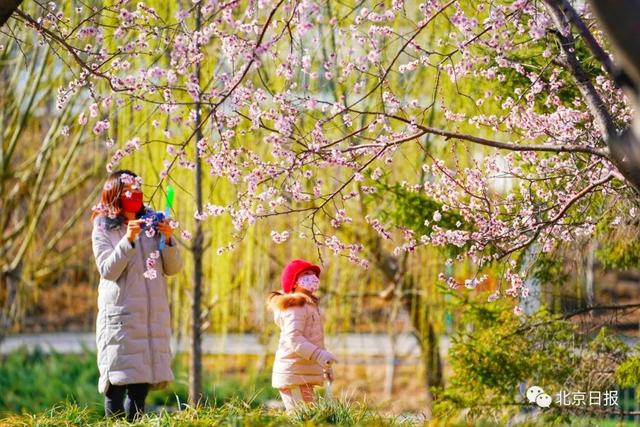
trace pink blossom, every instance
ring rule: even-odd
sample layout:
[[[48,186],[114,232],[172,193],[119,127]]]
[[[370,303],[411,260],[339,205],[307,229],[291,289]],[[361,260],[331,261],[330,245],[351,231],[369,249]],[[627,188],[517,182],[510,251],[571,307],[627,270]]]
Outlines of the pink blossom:
[[[147,269],[143,274],[144,277],[149,280],[153,280],[156,279],[157,275],[157,271],[155,269],[151,268],[149,269]]]
[[[95,126],[93,128],[93,133],[97,135],[99,135],[106,130],[109,129],[109,123],[106,119],[101,121],[97,122]]]
[[[500,298],[500,292],[498,291],[495,292],[488,296],[488,302],[493,302]]]
[[[279,233],[275,231],[271,231],[271,237],[274,242],[278,244],[282,243],[288,240],[289,236],[289,232],[285,230],[285,231]]]
[[[155,268],[156,263],[156,259],[152,258],[147,258],[146,262],[146,266],[147,270]]]

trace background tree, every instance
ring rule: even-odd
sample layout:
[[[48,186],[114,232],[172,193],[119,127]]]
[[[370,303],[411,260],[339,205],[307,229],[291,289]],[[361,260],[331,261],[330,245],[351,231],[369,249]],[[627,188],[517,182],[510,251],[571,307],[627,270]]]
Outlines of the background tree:
[[[106,150],[100,148],[84,129],[71,129],[66,123],[77,114],[78,104],[83,101],[81,96],[75,97],[60,112],[53,114],[55,100],[42,94],[56,89],[65,78],[66,69],[54,66],[57,61],[48,45],[34,49],[29,56],[19,51],[16,40],[10,39],[0,52],[0,203],[0,324],[0,340],[8,333],[13,333],[44,287],[54,287],[86,277],[83,263],[78,260],[87,248],[76,244],[79,237],[85,235],[90,225],[88,221],[91,205],[97,193],[97,176],[102,173],[102,164],[107,158]]]

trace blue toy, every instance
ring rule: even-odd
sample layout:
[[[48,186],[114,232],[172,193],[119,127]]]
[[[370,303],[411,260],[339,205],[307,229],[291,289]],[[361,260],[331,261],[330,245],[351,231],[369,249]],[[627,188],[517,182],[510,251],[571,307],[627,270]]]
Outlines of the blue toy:
[[[139,217],[144,222],[141,222],[141,229],[144,230],[148,228],[152,228],[157,231],[157,227],[159,223],[163,221],[165,217],[164,213],[160,211],[152,211],[152,210]],[[151,218],[151,224],[146,223]]]
[[[173,203],[174,195],[174,191],[172,187],[168,186],[167,196],[165,206],[165,212],[150,210],[139,218],[144,221],[141,224],[141,229],[145,230],[148,228],[153,228],[157,232],[159,223],[170,217],[171,210]],[[165,248],[166,242],[164,234],[160,234],[159,249],[161,251]],[[151,224],[146,223],[150,219]]]

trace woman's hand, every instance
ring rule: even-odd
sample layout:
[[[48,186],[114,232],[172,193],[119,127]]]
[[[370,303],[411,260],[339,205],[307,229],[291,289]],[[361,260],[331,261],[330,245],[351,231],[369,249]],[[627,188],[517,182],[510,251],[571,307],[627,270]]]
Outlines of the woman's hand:
[[[172,237],[173,229],[170,225],[170,219],[166,219],[159,223],[158,222],[157,231],[164,235],[167,242],[168,243]]]
[[[126,236],[129,241],[129,242],[134,243],[133,242],[137,236],[141,231],[141,220],[132,220],[128,221],[127,226]]]

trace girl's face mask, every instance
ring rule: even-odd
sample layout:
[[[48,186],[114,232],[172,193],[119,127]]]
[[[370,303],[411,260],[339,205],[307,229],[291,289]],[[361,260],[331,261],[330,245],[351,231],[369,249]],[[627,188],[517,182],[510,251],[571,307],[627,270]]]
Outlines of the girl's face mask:
[[[138,192],[128,191],[122,195],[120,199],[122,208],[125,212],[136,213],[142,208],[143,202],[143,196],[142,192],[136,191]]]
[[[318,277],[314,275],[304,275],[297,280],[297,285],[304,289],[305,289],[313,293],[317,291],[319,288],[320,281]]]

